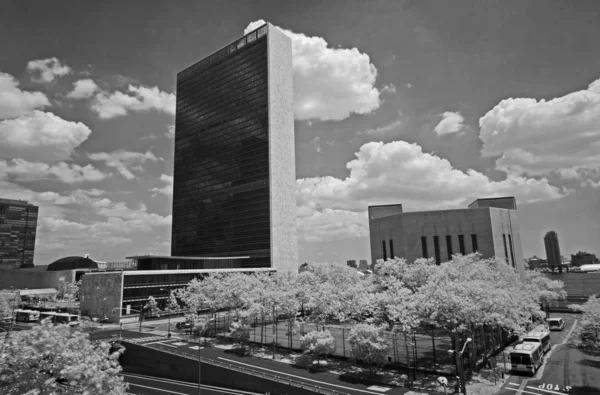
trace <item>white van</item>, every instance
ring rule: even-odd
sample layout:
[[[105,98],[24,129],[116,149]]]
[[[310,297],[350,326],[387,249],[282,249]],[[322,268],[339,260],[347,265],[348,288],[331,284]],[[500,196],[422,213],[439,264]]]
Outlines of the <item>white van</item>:
[[[548,318],[547,321],[550,330],[561,331],[564,329],[565,323],[564,325],[564,320],[561,318]]]

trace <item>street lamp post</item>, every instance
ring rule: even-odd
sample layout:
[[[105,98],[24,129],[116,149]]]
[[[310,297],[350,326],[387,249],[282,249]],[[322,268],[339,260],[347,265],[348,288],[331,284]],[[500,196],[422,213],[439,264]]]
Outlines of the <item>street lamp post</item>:
[[[458,391],[462,391],[463,395],[466,395],[466,386],[464,373],[463,360],[463,354],[468,343],[472,342],[472,338],[467,338],[462,348],[460,351],[456,350],[448,350],[448,353],[455,354],[456,358],[457,369],[457,373],[461,383],[461,387]]]
[[[171,323],[170,322],[171,312],[169,307],[167,304],[167,308],[165,310],[169,309],[168,310],[167,312],[168,314],[168,333],[167,337],[169,338],[171,337],[170,328]],[[168,290],[164,288],[160,288],[160,291],[168,291]]]
[[[141,331],[141,311],[129,308],[130,311],[138,312],[140,316],[140,333]],[[115,310],[126,310],[125,308],[121,307],[116,307],[112,309],[113,314]],[[120,337],[119,335],[120,339],[122,335],[122,328],[123,326],[121,322],[120,324]]]

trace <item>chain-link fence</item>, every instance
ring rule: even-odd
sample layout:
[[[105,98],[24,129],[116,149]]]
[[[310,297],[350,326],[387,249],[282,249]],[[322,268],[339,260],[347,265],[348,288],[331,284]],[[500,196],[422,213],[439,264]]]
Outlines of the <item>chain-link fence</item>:
[[[509,334],[497,327],[480,326],[460,335],[460,338],[445,330],[423,327],[411,333],[387,333],[389,348],[387,357],[388,365],[409,370],[451,374],[455,371],[455,359],[450,350],[461,349],[467,338],[473,339],[467,346],[463,355],[465,369],[468,373],[478,369],[485,364],[489,357],[496,354],[514,339]],[[280,319],[275,320],[257,318],[250,322],[251,329],[249,341],[256,344],[301,351],[300,337],[311,331],[327,329],[335,339],[336,349],[334,357],[352,357],[352,348],[348,339],[352,325],[324,325],[306,322],[293,325],[292,320]],[[232,313],[213,314],[207,326],[207,336],[230,338],[228,334],[229,328],[235,318]]]

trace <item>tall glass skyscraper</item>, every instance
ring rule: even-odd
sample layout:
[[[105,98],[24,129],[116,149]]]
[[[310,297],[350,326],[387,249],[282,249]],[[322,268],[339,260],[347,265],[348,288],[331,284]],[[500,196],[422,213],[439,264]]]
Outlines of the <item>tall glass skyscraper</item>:
[[[22,200],[0,199],[0,266],[5,267],[32,267],[33,265],[38,212],[38,207]]]
[[[186,257],[245,257],[237,261],[241,268],[269,267],[280,270],[298,272],[295,218],[295,161],[294,142],[291,39],[273,25],[266,24],[177,74],[177,106],[176,111],[172,243],[171,255]]]

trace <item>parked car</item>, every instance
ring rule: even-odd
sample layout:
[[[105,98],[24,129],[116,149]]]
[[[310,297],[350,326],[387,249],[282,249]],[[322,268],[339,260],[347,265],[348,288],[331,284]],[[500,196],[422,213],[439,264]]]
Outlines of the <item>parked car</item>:
[[[564,325],[564,320],[561,318],[548,318],[547,321],[550,330],[561,331],[564,329],[565,323]]]
[[[178,322],[176,325],[176,329],[181,330],[190,329],[194,326],[193,325],[191,322],[187,322],[188,321],[184,322]]]

